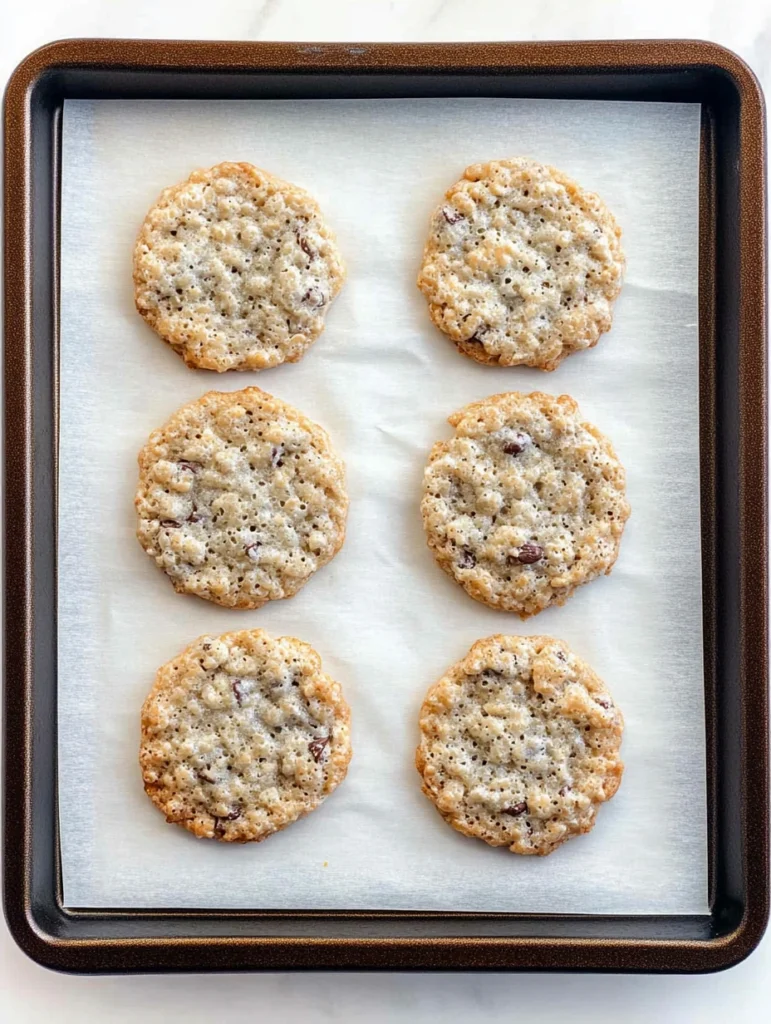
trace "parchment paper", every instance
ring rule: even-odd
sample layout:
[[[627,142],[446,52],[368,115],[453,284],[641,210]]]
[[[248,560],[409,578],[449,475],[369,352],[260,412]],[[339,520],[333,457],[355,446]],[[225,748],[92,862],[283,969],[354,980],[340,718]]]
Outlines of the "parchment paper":
[[[372,908],[542,912],[701,913],[708,909],[697,426],[697,182],[699,109],[696,105],[444,99],[415,101],[191,102],[67,101],[64,111],[59,552],[59,799],[65,904],[72,907]],[[234,390],[255,383],[287,400],[326,427],[347,463],[351,508],[346,547],[296,598],[255,612],[231,611],[178,595],[134,540],[135,456],[149,434],[180,405],[212,388]],[[609,435],[627,469],[632,513],[613,575],[583,588],[566,605],[525,622],[475,603],[437,567],[426,548],[418,508],[422,468],[433,441],[451,435],[445,417],[470,401],[501,391],[533,388],[573,394],[586,417]],[[137,762],[139,710],[157,669],[200,633],[256,626],[301,637],[315,646],[352,705],[354,756],[347,780],[317,812],[260,845],[234,846],[199,840],[166,822],[143,793]],[[521,858],[454,833],[422,795],[413,763],[419,706],[427,688],[481,636],[503,632],[550,633],[567,640],[605,679],[626,716],[625,776],[618,796],[601,810],[594,831],[545,858]],[[130,258],[138,226],[162,188],[223,159],[252,161],[312,191],[334,228],[348,265],[349,279],[328,317],[326,331],[301,362],[258,375],[192,371],[143,324],[133,307]],[[554,374],[474,365],[432,327],[415,281],[430,212],[468,163],[517,153],[555,164],[603,196],[623,226],[629,270],[612,331],[593,351],[571,357]]]

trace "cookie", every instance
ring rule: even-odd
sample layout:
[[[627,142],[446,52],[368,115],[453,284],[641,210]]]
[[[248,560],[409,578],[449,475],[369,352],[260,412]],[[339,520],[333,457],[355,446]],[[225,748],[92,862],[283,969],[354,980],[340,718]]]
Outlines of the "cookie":
[[[323,673],[320,658],[311,646],[292,637],[272,638],[262,630],[245,630],[216,636],[202,636],[158,671],[155,683],[142,708],[140,762],[145,791],[169,822],[179,824],[199,837],[219,839],[228,842],[259,842],[313,810],[344,780],[351,756],[348,709],[339,684]]]
[[[493,846],[507,846],[513,853],[547,855],[568,839],[592,829],[599,806],[617,792],[624,767],[619,756],[624,720],[600,678],[564,643],[547,636],[494,636],[481,640],[429,690],[420,713],[421,740],[415,757],[424,792],[449,824],[467,836],[479,838]]]
[[[528,159],[516,158],[469,166],[462,179],[450,188],[433,216],[417,284],[427,299],[432,322],[451,338],[462,353],[484,364],[524,365],[553,371],[568,354],[595,346],[601,334],[611,328],[612,304],[620,292],[625,266],[619,225],[598,196],[586,191],[558,170]]]
[[[191,367],[215,370],[259,370],[298,360],[323,330],[325,313],[342,286],[345,270],[338,248],[315,200],[303,190],[247,163],[222,163],[209,169],[194,171],[187,181],[164,190],[144,221],[135,246],[133,265],[136,307],[145,320]]]
[[[582,422],[576,402],[568,396],[512,393],[500,394],[466,406],[448,419],[456,432],[451,441],[434,444],[425,472],[421,509],[429,546],[440,564],[472,597],[492,607],[518,613],[523,619],[555,604],[562,605],[577,587],[611,570],[617,558],[621,537],[630,509],[625,499],[625,473],[610,443],[593,425]]]
[[[254,387],[230,393],[211,392],[179,409],[164,426],[154,432],[139,455],[139,485],[135,500],[140,544],[169,577],[178,593],[192,594],[228,607],[251,608],[294,595],[315,571],[330,561],[343,544],[348,501],[344,484],[344,468],[325,431],[289,405]]]

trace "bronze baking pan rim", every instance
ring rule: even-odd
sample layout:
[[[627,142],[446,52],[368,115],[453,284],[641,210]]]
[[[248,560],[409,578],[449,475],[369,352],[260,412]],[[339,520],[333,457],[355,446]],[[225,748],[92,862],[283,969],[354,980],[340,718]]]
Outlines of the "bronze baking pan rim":
[[[764,104],[756,78],[739,57],[715,44],[691,40],[411,44],[325,44],[72,39],[43,46],[20,63],[7,86],[4,105],[4,182],[5,470],[4,909],[10,929],[19,946],[38,963],[59,970],[81,973],[308,969],[403,970],[706,972],[730,967],[752,952],[766,928],[769,904],[768,590],[767,585],[766,192]],[[56,490],[58,389],[58,302],[60,133],[63,102],[68,98],[325,98],[465,95],[698,102],[702,109],[699,235],[699,304],[701,495],[705,692],[707,722],[710,913],[699,917],[639,917],[466,914],[71,910],[62,906],[56,806]]]

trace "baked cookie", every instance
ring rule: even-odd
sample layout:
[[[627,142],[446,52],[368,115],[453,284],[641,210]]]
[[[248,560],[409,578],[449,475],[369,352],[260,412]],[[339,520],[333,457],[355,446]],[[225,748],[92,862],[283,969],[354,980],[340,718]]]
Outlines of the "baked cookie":
[[[261,841],[316,808],[344,779],[351,756],[349,710],[338,683],[323,673],[319,655],[307,644],[292,637],[272,638],[262,630],[246,630],[217,636],[202,636],[158,671],[154,685],[142,708],[140,762],[145,791],[169,822],[179,824],[197,836],[232,842]]]
[[[598,807],[616,793],[624,770],[619,755],[624,719],[601,680],[565,643],[546,636],[517,637],[497,635],[479,641],[428,693],[420,713],[421,740],[415,757],[424,792],[449,824],[462,833],[520,854],[547,855],[563,842],[593,828]]]
[[[620,244],[621,229],[598,196],[585,191],[558,170],[528,159],[518,158],[468,166],[463,179],[451,187],[432,219],[417,284],[428,300],[431,321],[453,340],[462,353],[484,364],[525,365],[553,371],[569,353],[595,346],[601,334],[611,328],[612,305],[620,291],[626,262]]]
[[[153,432],[139,456],[139,485],[135,500],[138,517],[138,538],[142,546],[170,578],[177,592],[192,594],[228,607],[257,608],[269,601],[293,596],[316,570],[330,561],[343,544],[348,501],[344,485],[344,468],[325,431],[289,405],[254,387],[230,393],[211,392],[179,409],[164,426]]]
[[[563,604],[578,586],[612,570],[630,509],[625,499],[625,473],[609,441],[593,425],[582,422],[576,402],[568,396],[512,393],[500,394],[468,405],[448,419],[457,432],[450,441],[434,444],[425,472],[421,508],[428,544],[440,565],[475,599],[526,618],[553,604]]]
[[[195,170],[187,181],[164,190],[147,215],[136,242],[133,266],[136,307],[149,325],[193,367],[214,370],[258,370],[299,359],[323,330],[326,310],[342,286],[345,272],[340,253],[314,199],[301,189],[247,163],[223,163],[207,170]]]

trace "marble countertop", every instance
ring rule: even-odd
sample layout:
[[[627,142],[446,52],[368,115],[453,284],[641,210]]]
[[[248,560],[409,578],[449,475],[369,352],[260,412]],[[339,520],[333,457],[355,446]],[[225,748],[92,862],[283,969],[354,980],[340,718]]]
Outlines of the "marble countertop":
[[[410,1022],[441,1020],[447,1024],[498,1018],[547,1021],[640,1022],[751,1022],[763,1018],[762,1006],[771,1002],[771,932],[751,958],[727,973],[702,977],[479,975],[259,975],[77,978],[53,974],[28,961],[12,943],[4,924],[0,922],[0,1005],[9,1024],[43,1021],[71,1024],[87,1019],[109,1022],[233,1021],[279,1017],[284,1022]],[[689,37],[713,40],[738,52],[755,70],[767,93],[771,95],[771,3],[767,0],[571,0],[390,0],[219,0],[214,4],[195,0],[30,0],[5,11],[0,39],[0,80],[5,81],[16,63],[35,47],[57,38],[83,36],[328,41],[407,41]]]

